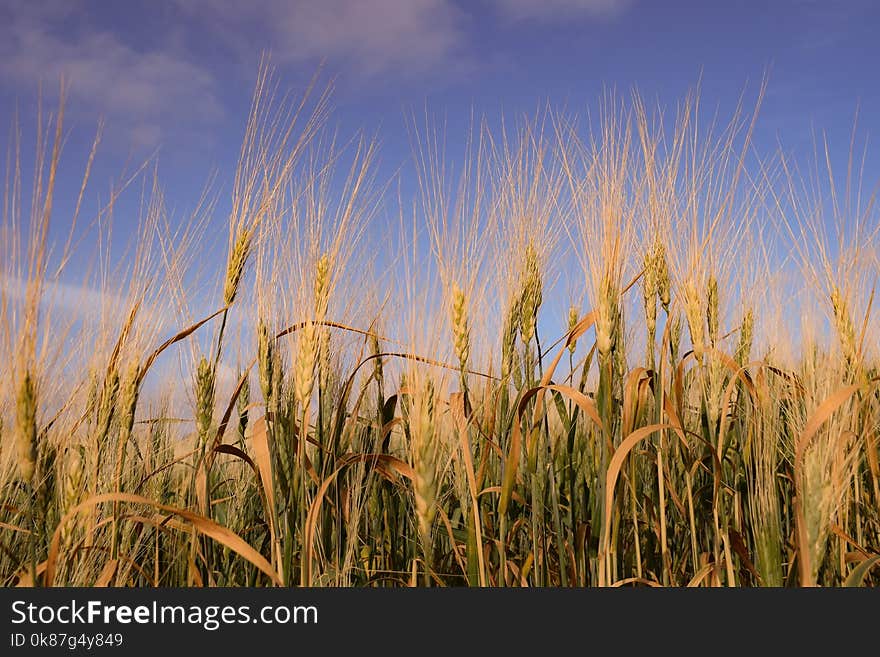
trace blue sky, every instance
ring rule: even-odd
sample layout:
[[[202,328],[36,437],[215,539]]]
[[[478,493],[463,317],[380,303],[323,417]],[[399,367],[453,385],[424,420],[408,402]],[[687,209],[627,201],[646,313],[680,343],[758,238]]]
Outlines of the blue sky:
[[[345,138],[362,129],[380,140],[379,182],[412,169],[412,148],[405,121],[409,113],[428,111],[446,121],[450,150],[461,144],[471,109],[494,119],[533,112],[545,103],[580,114],[593,107],[605,87],[627,94],[633,89],[671,106],[700,80],[703,106],[729,112],[743,90],[752,99],[765,74],[769,82],[756,133],[757,148],[771,154],[778,141],[797,155],[809,151],[812,129],[826,130],[836,153],[845,158],[856,108],[860,107],[859,143],[880,129],[880,93],[875,72],[880,60],[880,7],[870,0],[793,0],[720,2],[625,0],[284,0],[166,0],[114,2],[94,0],[5,0],[0,6],[0,120],[8,126],[18,106],[28,148],[38,83],[50,106],[61,74],[69,78],[67,163],[70,171],[80,172],[95,123],[103,116],[107,128],[92,180],[101,194],[128,167],[157,151],[159,173],[169,207],[182,216],[195,205],[211,171],[218,171],[220,202],[234,169],[260,55],[268,49],[284,87],[298,92],[323,62],[322,81],[334,80],[331,122]],[[57,222],[63,227],[65,199],[73,198],[79,179],[74,175],[62,181]],[[870,182],[880,170],[875,158],[866,173]]]

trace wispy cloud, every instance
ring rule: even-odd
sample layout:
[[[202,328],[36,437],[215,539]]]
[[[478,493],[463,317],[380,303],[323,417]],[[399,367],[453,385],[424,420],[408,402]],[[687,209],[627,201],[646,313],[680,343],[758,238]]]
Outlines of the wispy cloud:
[[[535,19],[543,21],[564,20],[569,20],[573,17],[608,18],[615,16],[623,12],[633,4],[634,0],[492,0],[498,12],[505,18],[512,20],[520,20]]]
[[[153,147],[179,134],[212,133],[223,118],[228,95],[251,80],[259,53],[269,50],[274,62],[291,71],[310,73],[324,60],[349,80],[382,77],[387,80],[466,71],[494,57],[483,45],[486,34],[478,34],[474,28],[503,30],[513,23],[546,23],[561,20],[599,20],[621,14],[635,0],[483,0],[474,3],[455,0],[185,0],[132,1],[111,5],[101,0],[8,0],[0,5],[0,82],[18,87],[43,81],[48,89],[64,74],[70,81],[71,98],[79,108],[106,115],[112,128],[126,131],[129,145]]]
[[[163,115],[177,107],[186,107],[189,115],[210,122],[223,115],[216,93],[216,81],[211,73],[188,58],[186,54],[171,44],[156,44],[145,50],[135,48],[117,32],[100,28],[91,20],[90,3],[81,1],[40,3],[12,1],[0,13],[0,77],[18,84],[56,83],[62,75],[69,80],[71,98],[80,106],[108,115],[116,126],[128,128],[131,142],[136,146],[153,146],[161,139],[164,126]]]
[[[125,320],[130,310],[131,301],[126,296],[111,290],[102,290],[87,284],[74,283],[55,280],[49,280],[44,283],[41,300],[43,309],[63,317],[62,324],[81,322],[85,324],[109,321],[111,325],[121,325]],[[27,281],[19,277],[0,273],[0,296],[17,308],[22,306],[27,300]],[[142,307],[139,314],[141,323],[148,326],[157,333],[168,331],[173,325],[173,318],[163,309]]]
[[[98,316],[103,308],[110,304],[117,304],[122,306],[124,301],[121,297],[86,286],[59,282],[49,282],[45,287],[43,293],[44,302],[51,302],[53,306],[63,311],[73,313],[79,318],[86,318]],[[19,277],[0,274],[0,292],[9,302],[22,303],[27,299],[27,281]]]
[[[174,0],[179,7],[237,50],[245,52],[254,49],[254,35],[258,34],[261,45],[270,49],[275,59],[288,64],[314,63],[326,59],[345,65],[367,75],[390,72],[406,73],[431,67],[448,59],[463,43],[461,24],[463,13],[450,0],[326,0],[319,2],[300,0]]]

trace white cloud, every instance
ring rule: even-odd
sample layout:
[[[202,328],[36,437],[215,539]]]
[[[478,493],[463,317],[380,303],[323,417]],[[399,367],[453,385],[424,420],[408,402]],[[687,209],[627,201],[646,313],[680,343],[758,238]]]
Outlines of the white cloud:
[[[184,106],[189,118],[212,122],[222,115],[221,104],[217,101],[214,76],[173,47],[157,45],[148,50],[137,50],[116,33],[99,28],[88,20],[88,4],[76,2],[51,3],[13,2],[0,17],[0,76],[21,85],[43,83],[44,89],[53,92],[61,75],[68,79],[71,100],[81,107],[108,115],[114,125],[127,128],[135,145],[152,146],[161,139],[162,115]]]
[[[632,4],[633,0],[492,0],[496,6],[497,10],[505,17],[512,20],[538,19],[543,20],[566,20],[578,15],[603,18],[617,15],[625,10]]]
[[[101,289],[85,284],[70,283],[56,280],[47,280],[44,284],[41,302],[43,310],[63,318],[59,320],[62,325],[75,322],[82,322],[87,325],[99,323],[104,320],[109,321],[112,326],[123,324],[130,310],[130,299],[117,292]],[[27,281],[16,276],[0,274],[0,297],[4,298],[15,308],[22,308],[27,298]],[[172,328],[174,319],[165,309],[145,307],[141,306],[139,313],[140,324],[150,327],[152,331],[160,334]]]
[[[124,305],[121,297],[88,286],[50,281],[44,284],[43,295],[43,303],[49,303],[59,310],[69,313],[73,313],[76,318],[91,318],[99,315],[102,309],[111,304],[120,306]],[[22,303],[26,300],[27,292],[27,281],[18,277],[0,274],[0,293],[11,302]]]
[[[365,78],[380,75],[399,77],[427,72],[468,70],[477,60],[492,57],[481,49],[477,14],[486,11],[505,22],[603,19],[623,12],[635,0],[406,0],[167,0],[121,3],[126,9],[108,13],[101,0],[6,0],[0,4],[0,81],[33,88],[42,80],[45,91],[54,92],[59,75],[69,77],[72,106],[107,115],[109,129],[126,131],[127,144],[149,148],[169,139],[175,129],[179,134],[210,133],[224,115],[221,97],[232,74],[240,85],[253,78],[258,53],[269,50],[274,62],[310,73],[320,61],[328,60],[335,69]]]
[[[175,0],[176,4],[187,13],[210,27],[215,34],[240,51],[270,50],[274,58],[285,63],[307,63],[328,59],[341,61],[364,75],[390,71],[409,72],[429,67],[450,57],[463,42],[460,26],[462,12],[449,0],[327,0],[316,2],[309,0],[252,0],[246,3],[235,0]],[[260,35],[260,43],[254,44],[253,35]]]

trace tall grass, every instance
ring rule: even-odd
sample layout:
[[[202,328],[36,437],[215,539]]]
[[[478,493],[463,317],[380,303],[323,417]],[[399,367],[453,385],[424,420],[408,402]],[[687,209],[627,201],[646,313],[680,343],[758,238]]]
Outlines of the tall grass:
[[[55,217],[54,193],[62,168],[63,107],[37,124],[36,163],[29,202],[23,200],[21,136],[13,130],[7,167],[0,259],[0,360],[7,365],[0,386],[0,579],[5,585],[236,586],[457,586],[827,586],[876,584],[880,534],[880,378],[873,285],[880,270],[877,208],[851,163],[842,189],[833,174],[829,144],[806,178],[789,156],[757,154],[752,138],[763,88],[751,113],[742,105],[706,125],[696,93],[682,100],[672,121],[641,98],[606,94],[588,125],[548,109],[511,127],[473,122],[459,171],[447,160],[445,138],[430,125],[412,126],[417,197],[398,200],[399,222],[382,219],[391,203],[375,173],[376,143],[360,136],[345,143],[326,127],[328,96],[313,83],[298,99],[280,93],[266,65],[260,69],[223,231],[215,231],[217,199],[203,194],[189,219],[170,219],[155,171],[144,166],[118,186],[91,223],[94,269],[81,288],[93,307],[84,316],[58,291],[70,289],[72,253],[85,242],[76,228],[99,138],[88,156],[73,216]],[[117,201],[141,185],[138,229],[118,265],[109,240]],[[49,243],[52,223],[70,227],[63,251]],[[227,235],[223,259],[210,248],[213,234]]]

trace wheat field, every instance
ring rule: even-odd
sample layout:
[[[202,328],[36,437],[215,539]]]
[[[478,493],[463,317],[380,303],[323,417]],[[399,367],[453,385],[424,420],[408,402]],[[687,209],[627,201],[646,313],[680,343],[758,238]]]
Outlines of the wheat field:
[[[456,167],[448,166],[444,137],[428,117],[411,120],[413,198],[376,174],[380,146],[368,137],[341,142],[328,127],[330,97],[315,84],[297,97],[282,93],[267,66],[258,75],[234,180],[217,194],[231,209],[219,219],[210,194],[181,222],[170,221],[158,175],[148,162],[105,197],[94,217],[86,215],[100,131],[85,162],[63,158],[64,102],[39,123],[32,177],[23,165],[18,132],[7,157],[0,265],[0,579],[5,586],[871,586],[880,582],[880,327],[873,307],[880,217],[854,148],[846,171],[832,165],[831,145],[819,139],[812,163],[757,149],[753,136],[761,105],[732,107],[725,120],[705,122],[697,92],[666,111],[632,95],[605,94],[589,121],[550,109],[501,128],[475,121]],[[127,249],[110,248],[117,198],[139,196]],[[60,180],[81,190],[63,216],[52,204]],[[84,258],[96,266],[83,276],[70,265]]]

